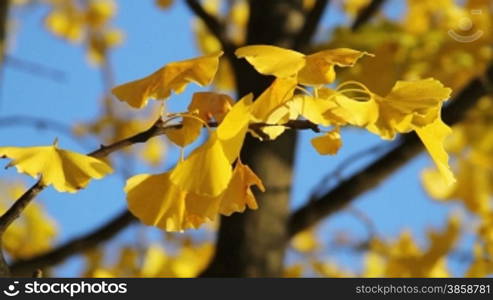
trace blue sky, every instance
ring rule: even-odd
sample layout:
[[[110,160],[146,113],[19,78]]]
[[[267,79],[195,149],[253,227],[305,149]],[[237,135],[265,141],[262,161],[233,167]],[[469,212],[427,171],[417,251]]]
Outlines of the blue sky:
[[[85,122],[95,119],[100,112],[99,101],[104,91],[99,70],[87,64],[83,47],[71,45],[53,36],[43,28],[42,21],[47,11],[44,7],[33,7],[15,13],[15,35],[11,41],[11,56],[55,68],[66,76],[61,82],[34,75],[11,66],[5,69],[0,96],[0,120],[9,116],[18,115],[52,119],[68,126],[74,122]],[[113,25],[124,30],[126,36],[124,44],[113,51],[111,57],[116,82],[121,83],[148,75],[168,62],[185,59],[198,55],[191,29],[192,18],[183,1],[176,1],[176,5],[169,11],[158,10],[150,0],[140,1],[118,0],[119,11]],[[396,237],[403,228],[411,228],[421,242],[425,241],[424,231],[431,226],[438,227],[443,226],[451,208],[432,201],[425,194],[419,182],[420,171],[431,163],[427,155],[421,155],[379,187],[360,197],[353,205],[368,216],[374,223],[379,234]],[[61,194],[48,187],[36,201],[44,203],[49,213],[58,221],[60,234],[57,242],[63,242],[98,226],[126,206],[123,190],[124,180],[120,175],[116,174],[99,181],[93,181],[88,188],[76,194]],[[355,129],[343,131],[344,146],[337,157],[322,157],[315,152],[309,143],[314,134],[307,132],[301,133],[296,160],[292,199],[293,208],[300,206],[319,182],[320,178],[335,168],[341,161],[355,153],[383,142],[378,137]],[[97,148],[99,142],[91,138],[86,141],[89,147],[83,147],[70,138],[53,131],[34,129],[23,126],[0,127],[0,145],[21,146],[48,145],[59,135],[61,147],[81,152],[87,152]],[[349,231],[358,236],[365,236],[366,230],[362,223],[349,213],[341,213],[324,222],[321,231],[325,237],[341,230]],[[183,111],[193,92],[205,89],[190,85],[185,93],[173,96],[169,102],[171,111]],[[78,258],[67,261],[57,274],[61,276],[75,276],[82,265]],[[323,24],[326,29],[335,23],[348,22],[332,8],[324,17]],[[137,228],[130,228],[113,243],[135,243]],[[340,262],[351,267],[359,267],[359,263],[351,253],[336,254]],[[13,169],[5,170],[1,169],[0,178],[20,178],[31,184],[35,180],[16,174]],[[402,1],[392,1],[386,11],[396,16],[402,8]],[[369,156],[356,163],[349,171],[355,169],[375,157]],[[165,165],[171,165],[176,154],[173,150]],[[147,169],[138,165],[135,172]],[[155,235],[161,234],[156,230],[150,230]],[[156,170],[164,170],[164,165]]]

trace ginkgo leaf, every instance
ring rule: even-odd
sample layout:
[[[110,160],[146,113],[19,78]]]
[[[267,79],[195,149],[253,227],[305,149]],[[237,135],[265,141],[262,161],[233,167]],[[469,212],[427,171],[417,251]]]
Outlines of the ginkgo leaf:
[[[321,136],[315,138],[311,140],[312,146],[316,149],[319,154],[324,155],[336,155],[342,145],[342,142],[340,134],[338,130],[327,132],[327,133]]]
[[[257,120],[265,122],[271,113],[278,108],[284,104],[293,97],[294,91],[296,87],[297,83],[295,78],[277,78],[255,101],[252,107],[252,114]]]
[[[438,119],[434,122],[424,127],[415,129],[417,134],[425,146],[427,150],[444,179],[447,184],[452,184],[456,181],[454,175],[450,169],[448,162],[448,155],[444,148],[444,141],[453,131],[440,119]]]
[[[213,119],[220,123],[224,119],[225,115],[229,112],[234,103],[233,99],[228,95],[219,93],[211,92],[198,92],[193,94],[192,100],[188,108],[189,112],[196,112],[201,119],[205,122],[209,122]]]
[[[174,129],[166,131],[166,136],[175,144],[180,147],[185,147],[190,144],[194,142],[200,135],[201,130],[204,124],[199,120],[189,117],[184,117],[182,121],[182,127],[178,129]]]
[[[405,114],[415,114],[414,118],[418,123],[412,122],[416,125],[426,125],[435,120],[438,116],[439,110],[437,109],[440,105],[443,102],[449,98],[452,91],[450,88],[445,88],[443,84],[436,80],[430,78],[417,81],[398,81],[395,85],[392,90],[385,98],[385,103],[391,106],[397,110]],[[430,121],[424,124],[419,123],[420,117]],[[428,116],[431,112],[432,116]]]
[[[306,85],[319,85],[331,83],[335,80],[335,75],[334,66],[347,67],[353,66],[356,61],[367,53],[345,48],[325,50],[306,56],[299,52],[274,46],[264,45],[253,45],[237,49],[235,53],[237,57],[244,58],[260,73],[266,75],[272,75],[281,78],[285,78],[297,76],[298,83]]]
[[[332,122],[325,115],[329,110],[335,108],[336,104],[333,102],[323,99],[306,95],[296,95],[287,105],[292,109],[298,112],[302,116],[313,123],[324,126],[329,126]]]
[[[341,92],[325,88],[317,90],[319,97],[333,102],[337,105],[325,113],[325,117],[336,124],[343,125],[350,124],[355,126],[364,127],[377,121],[379,113],[379,109],[378,105],[374,99],[370,97],[367,101],[354,99],[349,96],[347,96]]]
[[[257,209],[258,205],[250,188],[255,184],[262,192],[266,191],[260,178],[247,166],[238,161],[227,189],[221,197],[220,208],[219,212],[224,215],[228,216],[235,212],[243,212],[247,207],[251,209]]]
[[[345,67],[352,67],[359,59],[365,55],[369,55],[368,53],[341,47],[340,49],[331,49],[322,51],[306,56],[306,62],[304,67],[298,72],[298,83],[305,85],[320,85],[332,83],[335,79],[336,76],[334,66]]]
[[[169,173],[157,174],[159,175],[142,174],[134,176],[128,179],[125,188],[127,195],[128,209],[142,222],[147,225],[159,227],[167,231],[178,231],[183,230],[183,220],[185,212],[185,204],[184,200],[186,193],[181,190],[169,181]]]
[[[90,180],[94,178],[99,179],[112,172],[112,168],[104,162],[96,158],[58,148],[56,144],[51,146],[31,147],[0,147],[0,157],[13,159],[6,167],[15,166],[20,173],[24,173],[33,177],[41,176],[41,180],[44,185],[53,185],[55,189],[61,192],[75,192],[87,186]]]
[[[252,94],[248,94],[235,104],[229,113],[225,117],[216,130],[217,136],[223,148],[224,152],[231,164],[239,155],[247,132],[249,127],[249,123],[252,117],[250,112],[251,110],[253,96]]]
[[[397,82],[390,93],[384,98],[377,95],[374,95],[379,107],[379,117],[375,124],[370,124],[366,129],[381,136],[386,139],[393,139],[396,133],[406,133],[411,131],[416,127],[423,127],[434,122],[438,119],[442,103],[447,100],[452,92],[450,88],[446,88],[438,81],[434,79],[425,79],[414,81],[403,81]]]
[[[134,215],[146,225],[158,227],[166,231],[181,231],[192,228],[196,229],[205,222],[211,221],[217,216],[219,208],[219,198],[215,197],[200,196],[192,193],[187,193],[171,182],[170,177],[170,172],[155,175],[147,174],[142,174],[134,176],[127,180],[125,191],[127,195],[128,208]]]
[[[239,48],[235,51],[235,55],[239,58],[244,58],[260,73],[266,75],[273,75],[279,78],[287,78],[295,75],[304,67],[305,63],[304,54],[295,51],[274,46],[264,45],[253,45]]]
[[[188,158],[178,164],[171,173],[170,180],[178,187],[186,192],[196,194],[202,196],[217,196],[225,190],[232,176],[232,170],[229,159],[223,151],[223,147],[217,136],[216,132],[212,132],[207,142],[193,151]]]
[[[192,59],[170,63],[152,74],[146,77],[113,88],[112,92],[118,99],[127,103],[134,108],[140,108],[145,107],[149,99],[163,100],[168,98],[172,92],[179,93],[183,92],[189,82],[193,82],[201,86],[207,85],[211,83],[218,69],[219,58],[223,52],[217,52],[212,54]]]

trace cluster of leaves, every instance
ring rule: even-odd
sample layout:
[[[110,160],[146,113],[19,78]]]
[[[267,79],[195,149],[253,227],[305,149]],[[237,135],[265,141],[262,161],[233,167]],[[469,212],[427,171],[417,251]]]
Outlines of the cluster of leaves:
[[[123,35],[121,31],[110,26],[110,22],[116,12],[116,3],[112,0],[95,0],[87,1],[65,0],[51,0],[47,3],[52,7],[45,19],[45,24],[48,30],[55,35],[72,43],[79,43],[83,42],[87,48],[87,54],[90,61],[97,65],[105,62],[108,50],[122,43]]]
[[[165,135],[178,146],[185,147],[199,137],[201,127],[207,127],[209,134],[207,141],[197,148],[185,159],[180,160],[173,170],[155,175],[143,174],[130,178],[125,188],[130,210],[144,223],[172,231],[196,228],[206,221],[214,219],[217,214],[229,215],[234,212],[242,212],[247,207],[258,208],[250,188],[254,184],[263,189],[260,179],[238,158],[247,132],[260,139],[274,140],[288,128],[291,121],[302,119],[321,127],[332,128],[313,140],[311,144],[322,154],[336,154],[342,143],[338,128],[350,125],[362,127],[387,139],[392,139],[396,134],[415,130],[424,142],[447,182],[453,182],[454,178],[448,167],[448,157],[442,146],[443,139],[448,135],[450,130],[440,119],[440,109],[443,102],[448,99],[451,91],[433,79],[410,82],[398,82],[390,94],[384,97],[376,95],[358,82],[342,82],[335,90],[326,86],[336,80],[335,67],[352,67],[365,53],[345,48],[322,51],[309,55],[272,46],[258,45],[239,48],[235,54],[240,58],[245,58],[259,73],[276,76],[276,80],[253,102],[249,94],[234,104],[228,96],[217,93],[196,93],[186,112],[170,115],[166,122],[178,117],[183,119],[180,128],[168,131]],[[221,51],[197,58],[168,64],[147,77],[124,84],[113,89],[114,96],[135,108],[145,108],[149,99],[166,100],[172,92],[181,93],[189,82],[205,85],[211,83],[217,70]],[[216,130],[210,129],[212,123],[216,126]],[[295,94],[298,89],[304,94]]]
[[[167,244],[176,244],[177,249],[166,249],[158,243],[153,243],[144,248],[132,246],[125,246],[119,249],[119,254],[115,261],[109,264],[105,258],[104,250],[100,249],[95,249],[85,254],[87,263],[81,276],[93,278],[102,277],[106,278],[111,277],[160,277],[185,278],[196,277],[206,266],[213,253],[213,245],[208,242],[197,243],[188,238],[175,238],[171,237],[166,240]]]
[[[330,277],[446,277],[452,277],[446,263],[446,255],[454,249],[460,237],[461,219],[457,216],[452,216],[443,231],[429,230],[428,235],[429,244],[427,248],[420,247],[409,230],[404,231],[393,241],[387,241],[383,238],[376,236],[372,237],[359,246],[365,248],[362,270],[358,273],[341,268],[338,264],[325,257],[322,244],[318,239],[314,228],[303,232],[294,237],[292,244],[293,248],[307,258],[301,263],[294,264],[287,268],[284,276],[291,277],[298,277],[311,272],[319,276]],[[482,272],[477,272],[474,262],[465,276],[484,276]],[[349,243],[347,241],[340,241],[339,244]]]

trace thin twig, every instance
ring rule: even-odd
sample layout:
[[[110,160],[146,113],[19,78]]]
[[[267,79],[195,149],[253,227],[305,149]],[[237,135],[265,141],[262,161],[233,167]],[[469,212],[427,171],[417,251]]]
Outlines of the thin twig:
[[[63,123],[48,119],[31,116],[17,115],[13,115],[0,118],[0,130],[2,127],[25,126],[31,126],[37,129],[43,130],[48,129],[52,130],[71,138],[77,143],[84,148],[88,148],[88,144],[75,137],[73,132],[68,125],[63,124]]]
[[[175,130],[181,128],[183,124],[166,125],[161,118],[148,129],[135,135],[106,146],[102,144],[99,149],[87,154],[90,156],[98,158],[104,157],[114,152],[138,143],[144,143],[153,137],[165,134],[168,130]],[[45,187],[40,180],[25,192],[0,218],[0,238],[10,224],[18,218],[20,214],[24,209]],[[56,262],[60,261],[62,256],[66,257],[84,250],[96,244],[85,242],[83,243],[76,243],[79,247],[69,247],[73,252],[67,251],[66,245],[56,249],[48,253],[43,257],[51,258],[53,254],[57,259],[49,259],[50,263],[52,261]],[[283,125],[288,128],[302,130],[308,129],[313,130],[313,123],[306,121],[300,120],[298,121],[291,121]],[[114,228],[119,228],[119,230],[108,230],[103,225],[98,231],[114,233],[115,234],[125,227],[111,227]],[[253,128],[259,128],[258,124],[253,123],[249,126]],[[117,219],[107,224],[109,225],[116,223],[121,224]],[[217,127],[218,123],[210,123],[209,127]],[[108,239],[110,235],[105,235],[105,238],[97,241],[102,241]],[[260,126],[275,126],[272,124],[263,124]],[[125,212],[119,217],[124,219]],[[86,242],[86,237],[81,238]],[[122,222],[129,225],[129,223]]]
[[[357,16],[351,28],[353,32],[354,31],[357,31],[360,27],[366,23],[379,11],[380,11],[381,7],[385,4],[386,0],[372,0],[370,4],[367,7],[363,8]]]
[[[49,79],[55,82],[60,83],[64,83],[68,80],[65,72],[50,66],[47,66],[37,62],[30,61],[9,55],[5,55],[5,66],[24,72],[31,75]]]
[[[365,157],[369,155],[373,155],[378,154],[382,151],[389,146],[386,142],[382,144],[376,145],[369,148],[358,151],[352,154],[337,165],[335,169],[329,173],[324,176],[319,182],[312,193],[313,197],[310,199],[316,199],[315,195],[319,195],[321,191],[328,187],[328,183],[335,179],[339,181],[343,180],[343,172],[356,162]]]

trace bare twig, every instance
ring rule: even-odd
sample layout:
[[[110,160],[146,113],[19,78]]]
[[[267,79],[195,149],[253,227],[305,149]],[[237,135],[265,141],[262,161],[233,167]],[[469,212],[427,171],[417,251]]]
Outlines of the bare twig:
[[[61,70],[57,69],[53,67],[44,65],[38,62],[29,61],[10,55],[5,55],[5,63],[6,67],[9,67],[26,73],[31,75],[49,79],[55,82],[60,83],[64,83],[68,80],[65,72]]]
[[[363,8],[357,16],[351,28],[353,30],[351,31],[356,31],[363,25],[369,21],[381,8],[384,4],[385,4],[386,0],[372,0],[370,4],[367,7]]]
[[[316,199],[315,195],[319,195],[321,190],[322,191],[327,187],[329,182],[334,179],[339,181],[343,179],[343,172],[349,168],[353,164],[359,160],[369,155],[373,155],[378,154],[390,145],[386,143],[382,143],[363,150],[357,152],[352,154],[337,165],[335,169],[323,177],[316,186],[314,192],[312,192],[313,197],[310,198]]]
[[[329,2],[329,0],[317,0],[313,7],[307,15],[303,26],[300,31],[297,35],[294,41],[293,48],[295,50],[303,50],[303,48],[306,48],[315,34],[317,28]]]
[[[325,194],[319,197],[308,200],[306,205],[294,212],[291,216],[288,223],[289,231],[289,235],[292,236],[301,231],[312,226],[319,221],[349,204],[354,199],[382,183],[388,177],[403,166],[423,150],[422,144],[416,134],[412,133],[401,137],[390,148],[386,153],[369,165],[350,177],[342,181],[335,187]],[[490,65],[486,72],[484,77],[472,80],[444,109],[442,113],[442,117],[445,122],[450,125],[454,125],[463,119],[469,109],[475,105],[480,98],[488,94],[492,94],[493,65]]]
[[[52,130],[71,138],[82,147],[87,148],[88,144],[75,137],[72,131],[69,126],[59,122],[53,120],[31,116],[19,115],[13,115],[0,118],[0,128],[4,127],[23,126],[31,126],[37,129],[43,130],[48,129]]]

